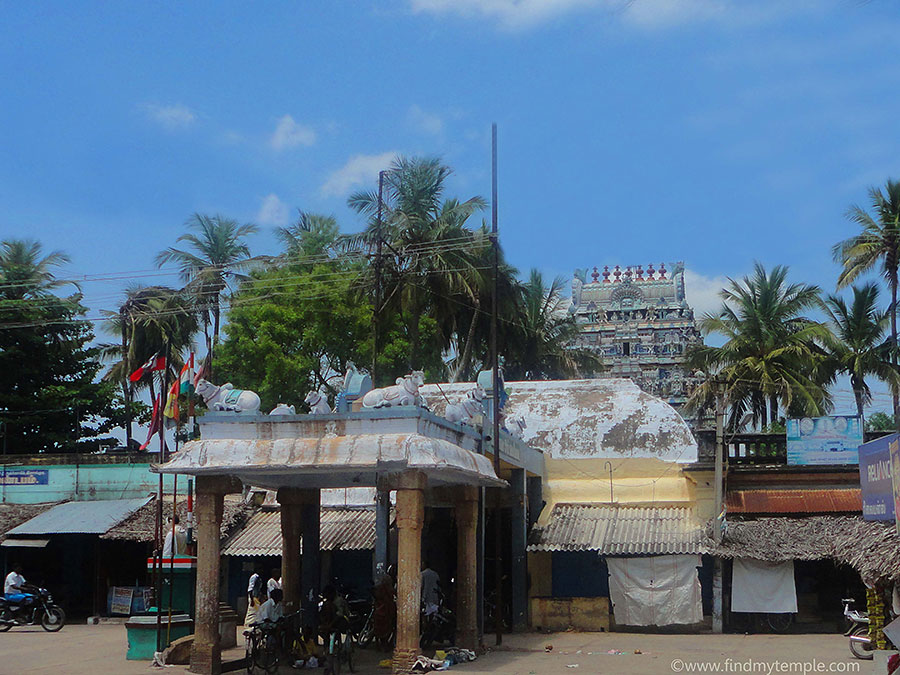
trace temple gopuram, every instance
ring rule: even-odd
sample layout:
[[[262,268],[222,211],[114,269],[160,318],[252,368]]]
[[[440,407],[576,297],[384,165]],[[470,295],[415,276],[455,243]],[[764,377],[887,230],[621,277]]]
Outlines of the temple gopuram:
[[[670,271],[663,262],[657,269],[653,264],[646,266],[604,267],[602,273],[595,266],[588,281],[587,270],[576,270],[572,285],[572,305],[570,309],[581,328],[577,346],[599,352],[605,365],[601,377],[628,377],[646,392],[665,399],[676,409],[681,408],[698,381],[684,366],[685,353],[689,346],[703,343],[696,325],[693,311],[686,301],[684,286],[684,267],[682,263],[673,264]]]

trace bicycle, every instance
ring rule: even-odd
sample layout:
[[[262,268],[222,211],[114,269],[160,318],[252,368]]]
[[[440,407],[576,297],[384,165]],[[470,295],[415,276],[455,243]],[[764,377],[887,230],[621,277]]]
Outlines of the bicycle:
[[[255,669],[259,668],[267,673],[275,673],[278,669],[280,658],[280,648],[277,624],[259,623],[254,623],[249,626],[249,630],[245,630],[244,634],[247,639],[245,655],[245,663],[248,675],[254,675]]]
[[[354,663],[355,639],[352,633],[342,633],[338,631],[333,631],[329,633],[324,645],[325,649],[328,667],[330,671],[330,675],[340,675],[342,665],[346,664],[350,673],[354,673]]]

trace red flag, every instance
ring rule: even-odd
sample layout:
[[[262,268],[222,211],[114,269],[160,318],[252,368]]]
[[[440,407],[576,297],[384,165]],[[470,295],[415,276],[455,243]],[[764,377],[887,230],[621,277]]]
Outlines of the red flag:
[[[161,396],[153,401],[153,410],[151,422],[148,432],[147,440],[145,442],[139,449],[143,452],[150,444],[155,434],[159,432],[160,422],[159,414],[160,410]]]
[[[128,377],[131,382],[137,382],[148,372],[159,371],[164,370],[166,366],[166,361],[164,356],[160,356],[160,354],[156,353],[144,364],[136,370]]]

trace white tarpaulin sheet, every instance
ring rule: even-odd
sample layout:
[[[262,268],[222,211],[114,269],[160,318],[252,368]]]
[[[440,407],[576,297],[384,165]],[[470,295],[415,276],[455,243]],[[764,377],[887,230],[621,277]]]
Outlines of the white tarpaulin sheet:
[[[747,558],[735,558],[733,562],[731,612],[793,613],[797,613],[797,600],[794,576],[794,561],[768,562]]]
[[[642,626],[658,626],[699,623],[703,620],[701,592],[697,568],[702,563],[698,555],[669,555],[663,556],[620,558],[606,558],[609,574],[609,586],[616,624]]]

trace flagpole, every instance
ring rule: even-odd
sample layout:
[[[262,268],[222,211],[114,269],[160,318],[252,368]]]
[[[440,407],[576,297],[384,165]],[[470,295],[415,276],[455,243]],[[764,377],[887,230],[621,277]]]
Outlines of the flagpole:
[[[165,464],[166,460],[165,443],[165,432],[163,420],[164,415],[162,407],[167,390],[166,384],[169,359],[169,345],[167,340],[164,348],[163,367],[161,377],[161,404],[159,424],[160,456],[160,465]],[[162,573],[162,543],[160,539],[157,543],[157,550],[159,558],[159,563],[156,582],[157,612],[157,653],[162,651],[161,613]],[[162,516],[163,484],[163,474],[159,473],[157,515],[159,525],[159,533],[161,538],[163,529]]]

